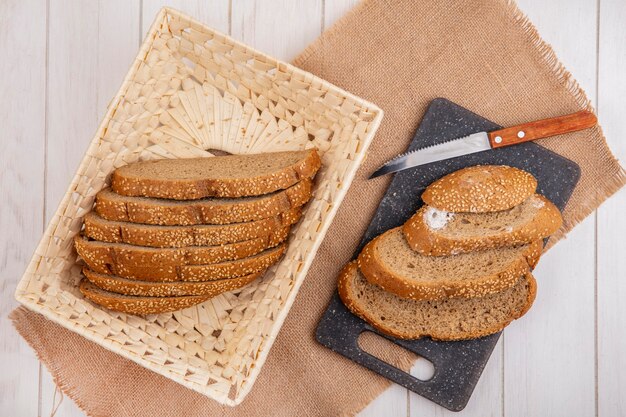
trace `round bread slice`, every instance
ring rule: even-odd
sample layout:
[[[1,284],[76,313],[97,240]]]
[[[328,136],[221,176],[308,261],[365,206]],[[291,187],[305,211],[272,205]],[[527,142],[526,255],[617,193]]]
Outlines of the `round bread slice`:
[[[119,221],[158,225],[187,225],[210,224],[225,224],[247,222],[288,214],[294,208],[300,207],[307,203],[311,196],[312,182],[308,179],[299,182],[284,190],[257,197],[231,198],[212,198],[188,201],[179,201],[139,197],[120,196],[108,188],[101,191],[96,196],[95,210],[102,218],[112,221]]]
[[[429,206],[448,212],[465,212],[480,213],[505,210],[515,207],[523,202],[536,192],[537,182],[533,175],[525,171],[510,166],[478,165],[459,170],[445,176],[434,182],[426,188],[422,195],[422,200]]]
[[[80,283],[79,287],[80,291],[86,298],[99,305],[111,310],[136,315],[156,314],[180,310],[199,304],[211,298],[212,297],[204,295],[200,296],[154,297],[146,297],[130,296],[107,291],[99,288],[84,278]]]
[[[85,227],[83,232],[86,237],[103,242],[119,243],[160,248],[167,247],[205,246],[221,245],[261,238],[269,238],[271,247],[278,244],[285,228],[297,222],[301,216],[301,208],[299,207],[269,218],[249,222],[218,225],[170,226],[149,225],[127,222],[109,221],[92,212],[88,213],[84,218]]]
[[[267,236],[250,240],[228,244],[211,246],[194,246],[178,248],[156,248],[139,246],[122,243],[112,243],[90,240],[82,235],[75,236],[75,246],[79,255],[88,263],[92,264],[96,263],[116,265],[120,267],[129,266],[152,266],[156,267],[189,265],[210,264],[240,259],[254,255],[277,244],[271,245],[275,241],[282,242],[287,238],[290,228],[285,226],[277,237]]]
[[[501,292],[474,298],[453,298],[434,301],[430,300],[420,301],[400,297],[369,283],[357,268],[356,262],[351,262],[341,272],[338,284],[339,295],[348,309],[380,331],[393,337],[404,339],[416,339],[424,337],[445,341],[472,339],[489,335],[500,331],[512,321],[524,315],[532,305],[536,294],[536,281],[530,273],[525,274],[516,285]]]
[[[401,297],[419,300],[438,300],[446,298],[474,298],[496,293],[516,285],[522,275],[538,262],[543,246],[542,240],[537,240],[530,244],[513,247],[507,247],[450,256],[435,257],[422,255],[410,248],[400,227],[390,230],[375,238],[365,246],[358,258],[359,269],[369,282]]]
[[[403,230],[408,243],[411,248],[423,255],[432,256],[452,255],[506,246],[514,246],[529,243],[549,236],[561,227],[562,219],[559,209],[543,196],[536,194],[527,199],[521,204],[511,209],[496,212],[484,213],[454,213],[441,211],[433,207],[425,205],[403,225]]]
[[[96,273],[87,268],[83,268],[83,273],[87,279],[101,289],[108,291],[122,294],[135,296],[166,297],[195,295],[213,297],[221,293],[238,289],[257,279],[262,275],[264,271],[258,272],[240,277],[203,282],[153,282],[149,281],[133,280],[113,275],[109,275]]]
[[[321,166],[321,160],[315,148],[299,151],[291,151],[244,155],[230,155],[205,158],[154,160],[134,163],[117,169],[112,176],[112,189],[120,195],[162,198],[180,200],[199,199],[209,197],[228,197],[257,196],[288,188],[303,179],[312,178]]]
[[[124,278],[154,282],[163,282],[182,281],[191,282],[208,281],[239,277],[262,271],[268,268],[280,259],[286,248],[286,243],[279,245],[252,256],[236,260],[209,264],[195,265],[165,265],[161,264],[139,265],[133,263],[121,262],[110,263],[104,262],[99,259],[84,259],[88,267],[96,273],[119,276]]]

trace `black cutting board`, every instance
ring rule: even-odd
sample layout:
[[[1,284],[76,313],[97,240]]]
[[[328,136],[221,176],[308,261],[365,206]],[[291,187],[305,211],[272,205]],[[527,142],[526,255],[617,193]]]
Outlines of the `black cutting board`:
[[[452,411],[460,411],[465,407],[501,333],[473,340],[453,342],[440,342],[426,338],[418,340],[400,340],[382,334],[347,310],[336,292],[317,327],[316,338],[320,343],[379,374]],[[444,175],[465,167],[481,164],[502,164],[520,168],[533,174],[538,180],[538,193],[542,194],[563,210],[580,177],[580,169],[577,164],[534,143],[525,143],[519,145],[467,155],[406,170],[396,174],[381,202],[356,252],[355,257],[366,243],[385,231],[403,224],[423,203],[420,197],[426,186]],[[415,150],[480,131],[491,131],[501,127],[445,99],[439,98],[431,102],[408,149]],[[358,336],[365,331],[371,331],[428,360],[434,365],[434,375],[430,380],[423,381],[363,351],[358,344]]]

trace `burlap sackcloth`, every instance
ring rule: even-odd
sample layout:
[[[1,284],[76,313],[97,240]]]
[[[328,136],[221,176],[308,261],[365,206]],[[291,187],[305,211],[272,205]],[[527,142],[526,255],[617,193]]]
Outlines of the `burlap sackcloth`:
[[[391,177],[368,181],[367,176],[387,159],[405,150],[429,102],[435,97],[445,97],[503,126],[572,112],[590,107],[590,103],[570,75],[557,60],[551,48],[542,41],[532,25],[513,4],[496,0],[370,0],[360,4],[310,46],[295,60],[295,64],[343,88],[377,104],[385,110],[385,117],[369,152],[326,237],[253,390],[239,407],[226,407],[118,356],[47,320],[20,307],[12,315],[16,328],[35,350],[64,392],[91,416],[168,416],[217,415],[326,416],[356,413],[389,385],[387,381],[323,347],[314,341],[314,329],[334,290],[337,273],[352,255]],[[542,140],[541,144],[577,162],[582,167],[582,177],[564,213],[564,227],[553,243],[624,184],[626,175],[610,152],[599,127],[558,138]],[[406,370],[412,360],[408,355],[400,355],[397,364]]]

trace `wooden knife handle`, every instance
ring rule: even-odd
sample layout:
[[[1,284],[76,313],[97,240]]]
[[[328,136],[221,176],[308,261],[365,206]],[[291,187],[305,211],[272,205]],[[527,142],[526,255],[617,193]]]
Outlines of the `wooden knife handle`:
[[[575,113],[563,116],[536,121],[498,130],[488,133],[489,140],[492,148],[498,148],[557,135],[585,129],[595,126],[597,123],[597,119],[595,115],[588,111],[580,111]]]

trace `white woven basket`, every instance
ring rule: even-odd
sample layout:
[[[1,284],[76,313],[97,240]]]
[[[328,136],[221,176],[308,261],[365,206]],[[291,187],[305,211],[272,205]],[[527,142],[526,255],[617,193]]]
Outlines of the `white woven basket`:
[[[113,100],[67,192],[46,231],[16,291],[17,300],[34,311],[141,365],[227,405],[239,404],[251,388],[305,277],[317,250],[362,160],[383,115],[379,108],[287,63],[281,62],[231,39],[174,10],[165,8],[160,11],[117,95]],[[80,231],[83,216],[91,210],[96,193],[107,185],[111,172],[116,168],[136,161],[160,158],[181,158],[212,155],[206,150],[217,149],[233,153],[253,153],[304,148],[315,146],[321,151],[323,166],[317,176],[314,194],[300,223],[293,228],[287,255],[260,280],[240,290],[218,296],[202,304],[178,312],[141,317],[108,311],[85,300],[75,286],[82,276],[71,239]]]

